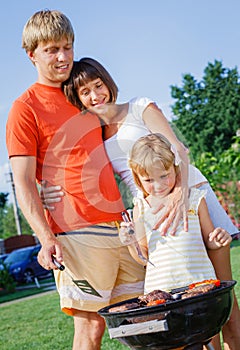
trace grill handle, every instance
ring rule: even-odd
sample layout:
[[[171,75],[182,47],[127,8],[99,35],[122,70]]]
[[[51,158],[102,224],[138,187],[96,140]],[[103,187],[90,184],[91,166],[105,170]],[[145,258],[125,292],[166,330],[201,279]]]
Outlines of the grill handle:
[[[167,331],[169,330],[167,320],[150,320],[152,321],[143,322],[136,324],[132,324],[124,325],[114,328],[110,328],[108,329],[109,333],[111,339],[116,338],[124,337],[141,334],[153,333],[161,331]]]

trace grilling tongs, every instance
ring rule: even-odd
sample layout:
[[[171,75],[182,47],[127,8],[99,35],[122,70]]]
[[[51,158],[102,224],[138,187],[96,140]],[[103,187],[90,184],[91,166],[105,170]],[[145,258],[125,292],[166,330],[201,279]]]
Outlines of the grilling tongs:
[[[155,267],[155,266],[149,259],[144,257],[141,250],[139,243],[135,240],[133,244],[134,244],[139,258],[144,262],[146,263],[150,263],[151,265]],[[126,222],[131,222],[131,221],[126,213],[126,212],[123,211],[121,214],[122,214],[123,221]],[[128,233],[131,235],[134,235],[135,233],[133,229],[129,229]]]

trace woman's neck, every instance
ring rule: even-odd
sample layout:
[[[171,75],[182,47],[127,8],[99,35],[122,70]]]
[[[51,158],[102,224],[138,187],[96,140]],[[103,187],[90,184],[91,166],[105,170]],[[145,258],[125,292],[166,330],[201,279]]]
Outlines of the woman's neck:
[[[126,104],[106,104],[103,113],[99,114],[100,119],[101,118],[105,125],[108,125],[112,123],[117,123],[122,122],[125,118],[127,114],[128,110],[128,103],[124,103]]]
[[[103,124],[103,136],[104,140],[105,140],[111,137],[116,134],[118,130],[121,126],[125,119],[128,113],[128,103],[124,103],[126,104],[122,104],[118,105],[119,104],[110,105],[106,106],[106,112],[98,116],[102,119]]]

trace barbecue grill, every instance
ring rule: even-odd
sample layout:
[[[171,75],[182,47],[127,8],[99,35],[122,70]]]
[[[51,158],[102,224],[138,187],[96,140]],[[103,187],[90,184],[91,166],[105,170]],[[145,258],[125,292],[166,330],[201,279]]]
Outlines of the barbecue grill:
[[[99,310],[98,313],[105,318],[110,337],[118,340],[132,349],[137,349],[144,350],[148,349],[155,350],[167,350],[179,348],[194,349],[201,349],[203,345],[209,343],[212,337],[221,331],[221,329],[228,319],[231,312],[233,301],[233,288],[237,281],[221,281],[220,286],[206,293],[184,299],[167,301],[166,303],[153,306],[148,306],[117,312],[109,312],[110,308],[128,303],[138,302],[138,298],[129,299],[106,307]]]

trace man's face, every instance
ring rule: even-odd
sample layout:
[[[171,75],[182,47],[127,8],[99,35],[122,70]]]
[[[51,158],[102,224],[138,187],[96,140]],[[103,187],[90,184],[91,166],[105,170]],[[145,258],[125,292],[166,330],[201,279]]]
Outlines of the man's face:
[[[57,42],[40,43],[34,52],[29,52],[28,55],[36,67],[38,72],[38,82],[45,85],[56,87],[60,87],[62,82],[68,79],[72,68],[73,62],[73,43],[66,38],[64,38]]]

